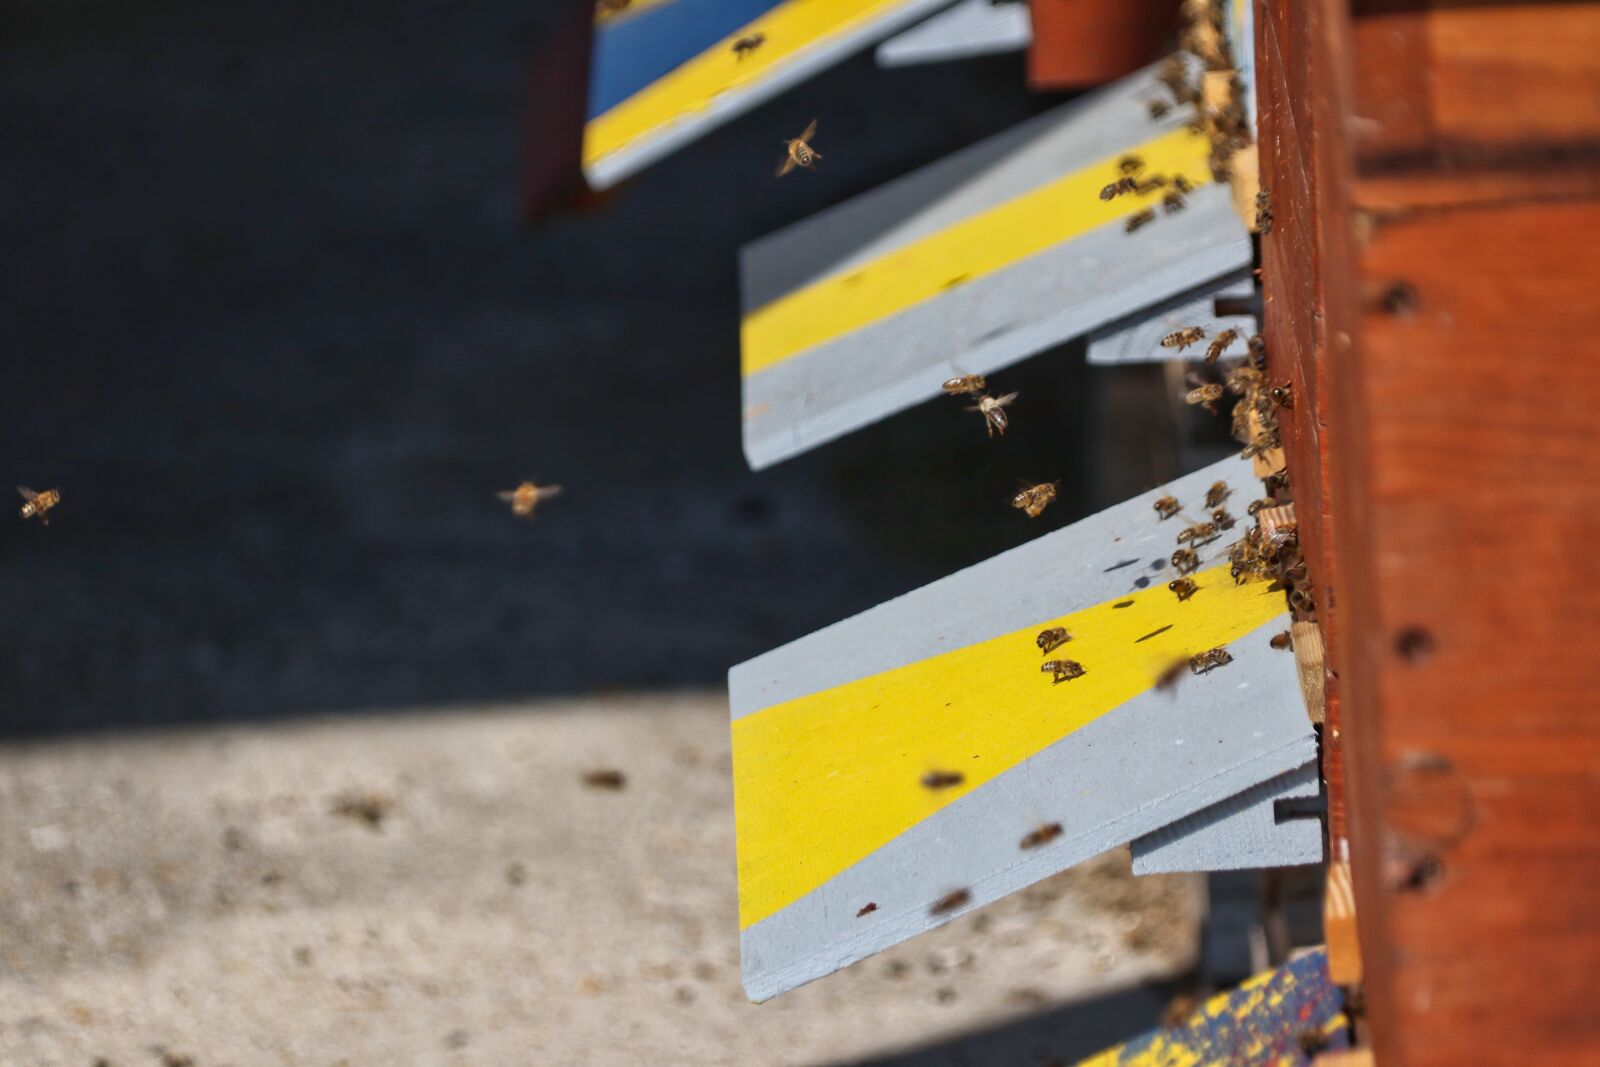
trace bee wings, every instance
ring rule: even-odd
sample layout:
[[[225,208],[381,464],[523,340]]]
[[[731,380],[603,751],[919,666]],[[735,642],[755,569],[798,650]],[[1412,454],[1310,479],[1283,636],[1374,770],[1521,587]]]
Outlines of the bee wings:
[[[817,130],[818,122],[814,118],[808,125],[800,136],[800,140],[808,142],[814,137]]]
[[[784,159],[775,173],[777,177],[782,177],[789,173],[797,165],[792,155],[788,155]]]
[[[37,493],[28,487],[18,486],[17,490],[24,499],[30,502],[36,501],[38,497]]]

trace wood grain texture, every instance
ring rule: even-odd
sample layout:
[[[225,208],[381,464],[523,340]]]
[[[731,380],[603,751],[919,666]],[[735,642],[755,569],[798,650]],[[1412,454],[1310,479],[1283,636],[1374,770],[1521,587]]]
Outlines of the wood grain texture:
[[[1594,887],[1600,874],[1600,722],[1590,710],[1600,677],[1600,604],[1585,576],[1581,549],[1600,535],[1600,482],[1591,469],[1600,435],[1600,260],[1592,249],[1600,223],[1600,5],[1364,0],[1258,3],[1262,181],[1274,196],[1274,232],[1262,239],[1265,322],[1273,377],[1293,380],[1297,407],[1282,423],[1301,531],[1332,667],[1324,754],[1333,835],[1347,816],[1369,1014],[1377,1061],[1385,1064],[1600,1063],[1600,1014],[1592,1005],[1600,954]]]

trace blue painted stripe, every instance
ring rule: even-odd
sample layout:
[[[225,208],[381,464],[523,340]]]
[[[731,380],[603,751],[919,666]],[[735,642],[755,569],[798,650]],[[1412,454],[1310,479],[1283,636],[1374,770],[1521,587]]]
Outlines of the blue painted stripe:
[[[787,0],[673,0],[597,27],[592,55],[587,118],[593,119],[769,11],[782,5]]]

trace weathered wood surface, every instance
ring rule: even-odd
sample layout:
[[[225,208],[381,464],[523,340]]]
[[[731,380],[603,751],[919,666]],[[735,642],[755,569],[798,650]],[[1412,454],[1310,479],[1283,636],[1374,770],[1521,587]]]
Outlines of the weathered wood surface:
[[[1510,4],[1264,0],[1258,8],[1263,180],[1274,196],[1274,232],[1263,239],[1266,326],[1275,374],[1294,379],[1296,407],[1285,433],[1296,502],[1333,670],[1328,721],[1348,757],[1348,785],[1330,780],[1331,812],[1344,796],[1374,1051],[1382,1064],[1600,1063],[1600,1013],[1593,1005],[1600,950],[1595,888],[1600,878],[1600,721],[1591,710],[1600,678],[1600,607],[1582,558],[1600,534],[1600,479],[1593,470],[1600,434],[1600,259],[1600,4]]]
[[[1158,57],[1170,42],[1178,23],[1179,0],[1030,0],[1034,36],[1028,55],[1028,80],[1031,87],[1039,90],[1090,87],[1126,75]]]

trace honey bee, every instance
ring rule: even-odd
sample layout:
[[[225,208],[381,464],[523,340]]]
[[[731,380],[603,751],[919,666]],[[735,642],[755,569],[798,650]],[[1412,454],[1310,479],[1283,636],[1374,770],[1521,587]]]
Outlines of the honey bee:
[[[981,396],[976,405],[968,406],[966,410],[980,412],[984,418],[988,436],[993,437],[995,433],[1004,434],[1009,424],[1008,417],[1003,409],[1015,401],[1019,394],[1013,391],[998,398],[986,395]]]
[[[1229,371],[1225,380],[1229,391],[1238,396],[1245,396],[1260,388],[1265,379],[1260,372],[1251,366],[1241,365]]]
[[[742,62],[744,58],[765,43],[766,37],[764,33],[759,32],[742,37],[733,42],[731,49],[738,61]]]
[[[809,170],[814,168],[815,161],[822,158],[821,154],[813,149],[809,143],[816,133],[817,122],[814,118],[799,137],[784,141],[787,149],[787,155],[776,172],[777,177],[783,177],[796,167],[801,167]]]
[[[1042,512],[1057,496],[1057,482],[1035,484],[1020,491],[1013,497],[1012,506],[1025,511],[1030,518],[1038,517]]]
[[[1168,495],[1160,498],[1153,503],[1160,519],[1165,520],[1177,515],[1181,509],[1182,505],[1175,497]]]
[[[1251,502],[1247,508],[1247,514],[1252,517],[1256,516],[1262,509],[1276,506],[1276,502],[1270,498],[1263,498]]]
[[[1198,585],[1192,578],[1182,577],[1168,583],[1168,587],[1177,597],[1180,603],[1185,601],[1193,595],[1198,589]]]
[[[1177,213],[1186,207],[1186,200],[1180,192],[1174,190],[1166,194],[1162,200],[1162,206],[1165,213],[1169,215]]]
[[[1156,216],[1153,209],[1146,208],[1129,217],[1125,223],[1125,233],[1132,233],[1154,220]]]
[[[1099,193],[1099,198],[1104,201],[1109,201],[1122,194],[1136,192],[1139,183],[1133,177],[1123,177],[1104,186]]]
[[[1187,575],[1197,569],[1200,561],[1197,553],[1190,549],[1185,548],[1175,551],[1170,558],[1170,562],[1180,575]]]
[[[1138,181],[1135,188],[1135,192],[1140,195],[1146,195],[1167,185],[1167,177],[1157,174]]]
[[[1145,163],[1140,155],[1130,153],[1121,157],[1118,162],[1118,168],[1125,175],[1135,174],[1144,169]]]
[[[986,389],[986,380],[983,375],[971,374],[963,374],[946,380],[943,384],[944,391],[951,396],[970,395],[976,396],[982,394]]]
[[[1160,343],[1161,347],[1176,347],[1180,353],[1188,347],[1204,339],[1206,335],[1204,328],[1196,326],[1181,329],[1168,334],[1161,339]]]
[[[582,777],[583,784],[591,788],[613,791],[622,791],[626,785],[626,777],[620,770],[610,769],[596,769],[585,772]]]
[[[43,525],[49,525],[47,511],[60,503],[61,495],[58,489],[50,489],[38,493],[26,487],[18,486],[17,490],[25,501],[20,510],[20,517],[25,520],[37,516]]]
[[[1304,615],[1311,615],[1315,613],[1315,602],[1310,590],[1301,585],[1297,585],[1290,591],[1289,602],[1292,609]]]
[[[957,786],[964,782],[964,775],[958,772],[935,770],[927,772],[921,779],[922,786],[930,790],[936,791]]]
[[[1271,638],[1269,642],[1270,647],[1276,650],[1289,650],[1292,646],[1292,637],[1290,631],[1282,631]]]
[[[1047,654],[1063,644],[1071,640],[1071,634],[1063,627],[1053,627],[1041,631],[1036,638],[1036,642],[1042,654]]]
[[[1224,648],[1218,647],[1192,656],[1189,661],[1189,668],[1193,674],[1200,675],[1232,662],[1233,658]]]
[[[1211,513],[1211,520],[1220,530],[1227,530],[1232,529],[1237,522],[1225,508],[1215,508]]]
[[[1266,353],[1266,343],[1261,334],[1253,334],[1247,340],[1247,347],[1250,353],[1252,364],[1259,369],[1265,369]]]
[[[1047,661],[1041,665],[1041,672],[1053,674],[1053,685],[1083,676],[1086,672],[1085,668],[1076,661],[1068,659]]]
[[[860,918],[878,910],[878,905],[874,902],[869,902],[856,912],[856,917]]]
[[[1209,347],[1204,361],[1209,364],[1215,363],[1231,344],[1239,338],[1241,331],[1236,328],[1230,328],[1217,335]]]
[[[1271,209],[1271,199],[1269,191],[1264,188],[1257,192],[1255,204],[1256,208],[1255,220],[1257,232],[1262,236],[1270,235],[1272,231],[1273,216]]]
[[[1197,545],[1209,542],[1218,536],[1218,532],[1214,523],[1196,523],[1179,533],[1177,539],[1179,543],[1192,542]]]
[[[1195,187],[1186,177],[1181,174],[1174,176],[1173,183],[1175,191],[1181,194],[1187,194],[1192,192]]]
[[[1159,120],[1165,117],[1170,111],[1170,105],[1165,101],[1158,99],[1152,99],[1147,104],[1147,108],[1149,115],[1152,120]]]
[[[1220,480],[1213,483],[1207,491],[1204,501],[1205,507],[1209,509],[1219,507],[1231,494],[1231,490],[1225,481]]]
[[[1286,382],[1281,385],[1273,388],[1270,392],[1270,398],[1275,405],[1291,410],[1293,406],[1292,383]]]
[[[1190,390],[1185,397],[1186,402],[1191,405],[1200,405],[1213,415],[1218,413],[1217,405],[1224,393],[1224,387],[1217,383],[1209,383]]]
[[[1025,850],[1035,848],[1048,843],[1060,837],[1064,831],[1059,823],[1051,823],[1042,826],[1027,834],[1020,842],[1020,848]]]
[[[558,485],[540,486],[530,481],[524,481],[515,490],[498,492],[496,497],[511,504],[512,513],[520,517],[532,517],[539,501],[559,494],[562,487]]]
[[[631,0],[596,0],[596,12],[600,17],[618,14],[630,7]]]
[[[971,899],[971,895],[968,889],[959,889],[949,893],[935,902],[930,907],[930,914],[937,916],[953,911],[969,903]]]

